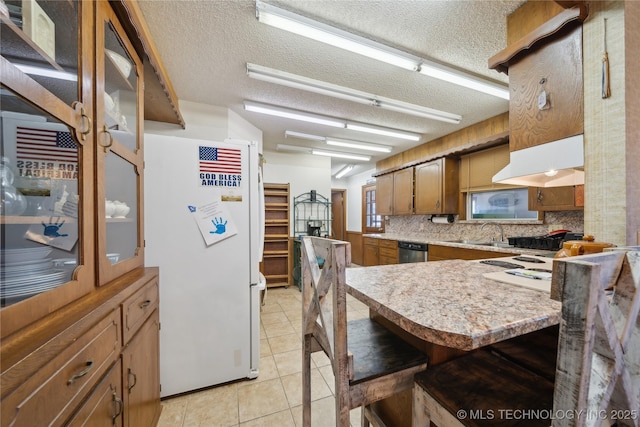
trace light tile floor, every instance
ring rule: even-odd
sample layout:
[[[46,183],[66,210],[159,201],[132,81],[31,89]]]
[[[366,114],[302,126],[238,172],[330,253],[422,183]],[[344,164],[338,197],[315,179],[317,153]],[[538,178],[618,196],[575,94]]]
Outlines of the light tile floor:
[[[294,427],[302,425],[302,352],[301,326],[302,320],[301,293],[294,285],[287,288],[269,288],[261,312],[261,355],[258,379],[242,381],[162,400],[163,409],[158,427],[228,427],[237,426]],[[312,358],[312,427],[335,427],[334,380],[329,360],[323,353],[313,353]],[[368,316],[368,307],[348,295],[348,316],[349,320]],[[351,411],[351,426],[360,426],[360,408]]]

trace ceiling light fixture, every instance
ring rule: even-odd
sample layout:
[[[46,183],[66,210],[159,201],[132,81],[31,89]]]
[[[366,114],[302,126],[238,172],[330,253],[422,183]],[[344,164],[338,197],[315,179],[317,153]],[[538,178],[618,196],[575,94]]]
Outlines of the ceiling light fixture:
[[[244,101],[244,106],[245,110],[280,117],[334,127],[345,128],[346,122],[342,120],[334,119],[329,117],[311,114],[304,112],[297,111],[248,101]]]
[[[285,133],[285,138],[288,137],[294,137],[304,139],[324,142],[326,138],[322,136],[308,134],[294,131],[286,130]]]
[[[353,169],[355,165],[351,164],[347,164],[347,165],[337,172],[335,176],[336,179],[340,179],[353,170]]]
[[[312,154],[316,155],[347,159],[365,161],[371,161],[371,156],[358,155],[349,153],[330,151],[320,150],[316,149],[312,149],[311,152]]]
[[[420,141],[420,135],[412,133],[395,130],[376,127],[369,125],[348,122],[346,125],[346,129],[369,133],[386,136],[402,139],[413,141]]]
[[[275,116],[308,122],[329,126],[388,136],[401,139],[416,141],[420,140],[420,134],[393,129],[358,123],[349,122],[343,119],[339,119],[280,107],[263,104],[244,100],[244,110]]]
[[[404,52],[336,28],[257,0],[256,5],[256,16],[258,21],[284,30],[353,52],[409,70],[416,70],[421,62],[419,57],[411,56]]]
[[[260,0],[256,0],[256,16],[260,22],[359,54],[412,71],[418,71],[423,74],[509,100],[509,89],[503,85],[497,84],[465,72],[450,68],[368,39],[274,6],[267,4]]]
[[[337,139],[327,137],[325,140],[326,144],[329,145],[345,147],[350,148],[373,151],[385,153],[389,153],[392,151],[392,147],[390,146],[374,144],[356,141]]]
[[[247,63],[247,75],[252,78],[324,95],[398,112],[415,116],[457,124],[463,119],[460,115],[455,114],[379,96],[372,94],[318,80],[313,79],[254,64]]]

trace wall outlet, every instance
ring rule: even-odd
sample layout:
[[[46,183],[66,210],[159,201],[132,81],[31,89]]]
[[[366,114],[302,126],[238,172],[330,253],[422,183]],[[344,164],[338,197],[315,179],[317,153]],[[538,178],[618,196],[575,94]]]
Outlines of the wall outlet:
[[[563,229],[563,226],[560,224],[549,224],[548,229],[549,232],[556,231],[554,230],[559,230]]]

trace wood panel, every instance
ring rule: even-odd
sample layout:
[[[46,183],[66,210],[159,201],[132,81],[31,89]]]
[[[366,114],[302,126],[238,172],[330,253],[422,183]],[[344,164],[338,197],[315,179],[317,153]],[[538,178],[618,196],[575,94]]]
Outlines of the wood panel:
[[[528,1],[507,17],[507,45],[512,45],[547,22],[555,16],[564,11],[564,8],[554,1]]]
[[[351,244],[352,258],[352,263],[359,265],[363,265],[363,237],[361,232],[347,231],[346,234],[347,238],[346,240]]]
[[[393,178],[393,174],[389,174],[376,177],[376,214],[381,215],[393,215]]]
[[[413,200],[414,170],[413,167],[394,172],[393,203],[393,211],[394,215],[408,215],[413,213]]]
[[[436,139],[376,162],[376,174],[387,173],[400,168],[421,163],[451,154],[460,153],[486,148],[507,141],[509,136],[509,116],[507,112]]]

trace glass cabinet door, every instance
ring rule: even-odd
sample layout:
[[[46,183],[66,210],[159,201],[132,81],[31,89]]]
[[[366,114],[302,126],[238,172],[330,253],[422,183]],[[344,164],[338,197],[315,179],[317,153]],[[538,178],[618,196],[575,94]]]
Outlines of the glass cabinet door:
[[[103,284],[143,263],[143,232],[141,224],[142,213],[139,202],[142,198],[142,164],[143,158],[141,146],[142,136],[142,65],[140,60],[107,2],[98,2],[97,38],[98,42],[97,61],[96,103],[97,167],[98,180],[97,197],[97,210],[99,218],[98,262],[100,267],[99,282]]]
[[[80,99],[78,79],[80,69],[78,60],[79,56],[79,20],[80,6],[79,1],[4,0],[5,8],[0,7],[0,48],[2,56],[68,105]]]
[[[94,220],[91,214],[93,203],[94,149],[91,122],[92,94],[78,76],[92,73],[91,61],[78,58],[85,39],[91,43],[92,31],[80,18],[91,19],[93,8],[92,2],[63,1],[20,1],[4,0],[6,10],[0,7],[0,137],[0,188],[2,195],[0,202],[0,315],[1,337],[6,335],[90,292],[95,285]]]

